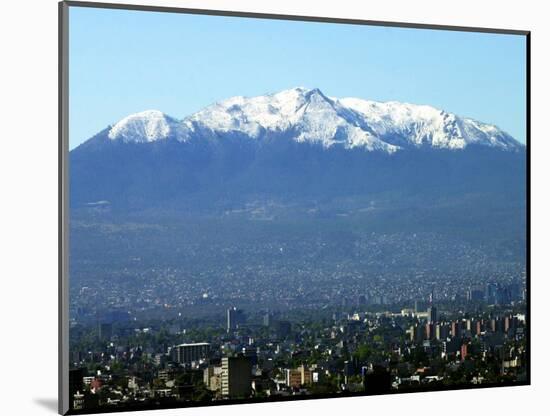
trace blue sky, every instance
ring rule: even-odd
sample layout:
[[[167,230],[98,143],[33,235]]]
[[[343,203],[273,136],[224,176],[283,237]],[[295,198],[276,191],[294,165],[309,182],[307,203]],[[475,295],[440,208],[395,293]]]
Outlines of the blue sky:
[[[300,22],[70,7],[70,149],[75,147],[99,131],[129,114],[149,109],[157,109],[177,118],[182,118],[216,101],[236,95],[253,96],[299,86],[320,88],[326,95],[339,97],[350,96],[381,101],[395,100],[432,106],[497,125],[520,141],[525,143],[525,36],[503,35],[305,22]]]

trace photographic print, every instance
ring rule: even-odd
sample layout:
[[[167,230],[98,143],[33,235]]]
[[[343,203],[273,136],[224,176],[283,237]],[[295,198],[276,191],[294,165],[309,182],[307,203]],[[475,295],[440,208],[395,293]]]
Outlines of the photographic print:
[[[506,386],[529,384],[528,93],[528,32],[411,25],[315,18],[93,4],[61,3],[61,118],[62,196],[61,413],[88,413]]]

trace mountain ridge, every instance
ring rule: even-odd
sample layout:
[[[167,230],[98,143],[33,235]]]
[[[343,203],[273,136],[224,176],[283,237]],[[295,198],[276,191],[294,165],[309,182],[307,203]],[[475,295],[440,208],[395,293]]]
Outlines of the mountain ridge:
[[[365,198],[380,199],[391,193],[398,205],[412,196],[419,205],[449,199],[472,202],[472,195],[481,195],[487,208],[495,200],[507,199],[510,204],[521,204],[525,200],[526,156],[525,147],[494,126],[453,115],[431,107],[391,102],[381,103],[357,99],[328,97],[317,89],[297,88],[255,98],[235,97],[215,103],[180,121],[155,110],[134,114],[103,130],[70,152],[70,195],[72,207],[85,207],[97,201],[109,201],[112,210],[139,212],[148,209],[164,210],[170,207],[181,212],[205,213],[213,210],[218,212],[259,199],[285,200],[308,205],[311,201]],[[479,210],[482,203],[467,202],[470,210]]]
[[[341,98],[329,97],[316,88],[297,87],[271,94],[249,97],[237,96],[216,102],[180,120],[167,115],[157,110],[149,110],[129,115],[106,129],[108,141],[128,143],[148,143],[172,139],[179,142],[208,138],[215,141],[226,135],[238,135],[260,141],[267,137],[284,135],[299,143],[312,143],[327,148],[337,146],[349,149],[357,148],[391,154],[402,150],[424,148],[459,150],[471,145],[480,145],[508,151],[516,151],[525,147],[498,127],[466,117],[462,117],[430,106],[395,102],[379,102],[350,97]]]

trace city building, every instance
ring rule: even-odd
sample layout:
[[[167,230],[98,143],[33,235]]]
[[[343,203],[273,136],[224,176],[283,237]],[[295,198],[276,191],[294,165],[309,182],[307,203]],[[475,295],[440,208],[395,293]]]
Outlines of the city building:
[[[268,311],[266,311],[263,316],[263,326],[268,327],[271,325],[272,317],[271,318],[271,313]]]
[[[295,369],[286,369],[285,372],[285,384],[289,387],[295,388],[299,388],[302,383],[301,382],[301,374],[299,370]]]
[[[427,311],[428,323],[433,323],[437,322],[437,308],[434,306],[430,306]]]
[[[448,325],[441,324],[437,324],[435,330],[435,336],[437,340],[446,340],[449,335],[449,329]]]
[[[242,355],[250,359],[252,366],[257,365],[258,361],[257,349],[255,347],[249,346],[247,347],[243,347],[242,350]]]
[[[461,348],[460,349],[460,356],[462,361],[464,361],[468,355],[469,353],[469,345],[467,344],[462,344]]]
[[[227,332],[230,332],[236,330],[239,326],[243,324],[245,320],[244,312],[242,310],[235,308],[237,307],[232,307],[227,310]]]
[[[430,322],[427,322],[425,326],[425,338],[429,340],[435,338],[435,335],[434,324]]]
[[[214,391],[218,391],[221,387],[221,383],[222,367],[210,365],[203,370],[203,382],[207,389]]]
[[[240,356],[242,357],[226,357],[222,358],[221,385],[221,392],[224,397],[235,398],[245,398],[249,397],[251,392],[252,372],[252,365],[249,358]]]
[[[494,304],[497,303],[498,284],[493,282],[489,282],[486,286],[485,293],[485,301],[490,304]]]
[[[112,324],[110,323],[99,323],[98,326],[98,339],[106,341],[110,341],[112,337]]]
[[[209,357],[210,349],[210,343],[191,343],[189,344],[180,344],[173,348],[173,360],[181,364],[190,364],[193,362],[197,362],[201,360],[205,360]]]
[[[451,324],[451,333],[452,337],[460,337],[462,333],[462,331],[460,323],[456,321],[453,321]]]
[[[308,385],[312,383],[312,372],[307,368],[303,365],[302,365],[295,369],[285,369],[285,384],[290,387],[299,388],[297,387]]]

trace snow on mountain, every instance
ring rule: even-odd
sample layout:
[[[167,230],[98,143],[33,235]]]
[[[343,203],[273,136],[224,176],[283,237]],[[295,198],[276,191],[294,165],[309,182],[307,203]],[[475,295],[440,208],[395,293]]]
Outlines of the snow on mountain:
[[[293,132],[295,141],[302,142],[318,143],[326,147],[339,144],[349,148],[361,146],[369,150],[382,150],[391,153],[397,150],[396,146],[383,142],[366,130],[359,127],[354,115],[350,113],[348,109],[326,96],[318,89],[307,89],[299,87],[273,94],[249,98],[238,96],[217,103],[208,107],[189,117],[185,121],[189,126],[198,125],[216,132],[239,132],[244,133],[252,138],[257,139],[269,132]]]
[[[319,144],[326,148],[337,146],[348,148],[363,148],[369,151],[382,151],[390,154],[404,148],[429,147],[444,149],[462,149],[471,144],[476,144],[508,150],[516,149],[522,146],[509,135],[495,126],[459,116],[425,105],[417,105],[395,102],[377,102],[354,98],[333,98],[325,96],[319,89],[309,89],[298,87],[273,94],[251,97],[236,96],[213,104],[179,122],[155,109],[131,115],[116,123],[108,133],[109,139],[127,142],[150,142],[171,137],[186,142],[191,136],[200,137],[206,131],[217,137],[232,133],[239,133],[258,141],[270,134],[282,134],[297,141]]]
[[[505,149],[513,149],[520,145],[512,137],[495,126],[479,122],[472,119],[459,117],[454,114],[443,111],[427,105],[418,105],[396,102],[388,102],[384,103],[353,98],[345,98],[337,100],[343,105],[361,114],[366,122],[381,139],[394,144],[420,146],[426,145],[436,148],[461,149],[472,143]]]
[[[114,140],[120,140],[124,142],[152,142],[158,140],[165,139],[171,136],[179,136],[182,132],[182,127],[179,121],[168,116],[157,110],[148,110],[142,112],[130,115],[121,120],[111,127],[108,134],[109,139]]]

